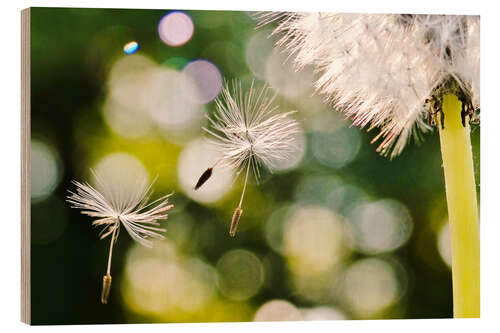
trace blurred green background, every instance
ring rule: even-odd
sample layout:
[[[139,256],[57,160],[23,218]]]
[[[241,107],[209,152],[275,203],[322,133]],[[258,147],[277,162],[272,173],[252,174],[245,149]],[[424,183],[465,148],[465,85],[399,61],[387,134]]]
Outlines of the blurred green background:
[[[351,319],[384,318],[436,318],[452,316],[450,256],[443,174],[437,132],[426,135],[423,144],[408,144],[402,155],[392,160],[379,156],[370,141],[377,133],[357,129],[313,94],[313,73],[309,68],[296,73],[284,54],[274,49],[269,27],[257,29],[251,13],[224,11],[191,11],[52,8],[31,8],[31,118],[32,150],[31,260],[32,324],[62,324]],[[298,110],[296,117],[303,127],[302,152],[275,174],[266,174],[258,184],[252,179],[243,204],[244,212],[236,238],[229,238],[228,226],[243,185],[227,171],[216,173],[198,193],[191,190],[200,174],[215,158],[204,140],[205,114],[211,114],[223,81],[234,78],[268,84],[277,92],[280,111]],[[167,229],[166,239],[147,249],[133,242],[126,232],[122,232],[114,249],[112,266],[113,284],[108,305],[100,304],[100,292],[109,246],[109,239],[100,241],[89,217],[80,214],[64,201],[73,180],[90,181],[90,168],[98,168],[103,161],[122,168],[139,166],[152,179],[158,174],[154,196],[174,192],[169,219],[162,223]],[[475,170],[479,193],[479,126],[472,129]],[[125,53],[124,46],[134,40],[140,47],[134,54]]]

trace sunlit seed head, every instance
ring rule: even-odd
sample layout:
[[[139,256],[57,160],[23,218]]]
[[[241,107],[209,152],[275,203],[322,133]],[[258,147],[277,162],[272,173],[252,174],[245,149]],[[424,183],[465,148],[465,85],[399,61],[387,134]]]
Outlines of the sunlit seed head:
[[[159,227],[158,220],[168,218],[166,212],[173,207],[168,202],[169,195],[163,196],[156,200],[149,202],[152,192],[150,183],[141,163],[129,154],[119,153],[110,155],[103,159],[92,172],[94,186],[87,183],[73,182],[76,186],[76,192],[71,191],[67,199],[72,208],[80,209],[81,213],[95,218],[93,226],[102,226],[101,239],[111,235],[123,225],[131,237],[143,245],[149,247],[153,246],[150,238],[163,239],[162,233],[166,230]]]
[[[390,154],[394,156],[400,153],[410,138],[419,139],[421,133],[430,129],[425,120],[427,113],[429,99],[450,92],[463,94],[473,108],[479,108],[479,16],[371,14],[290,13],[269,12],[258,14],[262,25],[278,21],[274,34],[279,36],[278,45],[293,55],[295,64],[298,70],[312,64],[318,73],[316,88],[333,107],[343,110],[356,125],[370,129],[376,127],[382,130],[375,140],[381,139],[378,151],[385,155]]]
[[[101,298],[101,303],[107,304],[111,288],[111,266],[113,247],[118,238],[121,225],[125,228],[131,238],[146,247],[152,247],[152,239],[164,239],[163,234],[166,230],[160,227],[158,220],[166,219],[168,216],[167,212],[174,206],[168,203],[169,194],[152,201],[149,200],[152,194],[151,188],[154,182],[149,185],[147,173],[141,163],[132,156],[125,153],[115,153],[105,157],[92,172],[93,178],[93,185],[72,181],[76,188],[74,192],[70,190],[67,199],[72,208],[79,209],[82,214],[90,216],[94,219],[92,226],[101,227],[100,239],[111,237],[108,257],[108,261],[106,274],[103,278]]]
[[[297,121],[290,117],[293,112],[277,113],[277,106],[273,106],[274,96],[269,96],[268,87],[264,86],[260,89],[255,88],[253,80],[248,91],[244,93],[240,82],[233,81],[231,88],[228,83],[223,89],[220,96],[216,101],[216,111],[213,116],[209,117],[210,128],[205,129],[211,136],[210,142],[217,148],[222,156],[209,168],[222,167],[227,167],[235,170],[238,175],[245,170],[244,186],[238,206],[233,215],[229,235],[234,236],[242,212],[241,208],[250,171],[250,169],[258,180],[260,173],[260,168],[264,167],[271,171],[283,168],[283,161],[289,159],[300,151],[299,139],[301,131]],[[196,183],[204,183],[209,179],[204,179],[205,171]]]
[[[218,165],[228,166],[241,172],[249,165],[257,178],[259,177],[259,167],[266,167],[272,171],[279,165],[279,161],[289,159],[297,150],[297,138],[296,134],[301,132],[298,122],[289,116],[294,112],[281,113],[277,112],[278,106],[273,106],[274,96],[269,96],[269,88],[265,86],[259,89],[252,82],[248,92],[243,92],[241,82],[233,81],[231,88],[228,83],[223,89],[221,95],[216,101],[217,111],[209,120],[211,126],[205,130],[211,135],[211,140],[219,149],[223,155]]]

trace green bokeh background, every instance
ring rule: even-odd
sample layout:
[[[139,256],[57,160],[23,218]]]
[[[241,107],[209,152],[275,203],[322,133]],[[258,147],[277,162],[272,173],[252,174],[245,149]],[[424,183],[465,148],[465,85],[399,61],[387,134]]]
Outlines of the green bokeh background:
[[[376,318],[431,318],[452,317],[451,271],[441,258],[437,248],[438,231],[447,214],[438,134],[434,132],[426,135],[422,144],[409,144],[400,156],[392,160],[379,156],[370,141],[377,133],[351,128],[360,135],[360,149],[353,161],[340,168],[332,168],[319,161],[311,151],[311,139],[315,134],[308,130],[305,156],[297,168],[267,177],[259,186],[252,181],[245,198],[246,211],[237,238],[230,238],[227,233],[228,224],[242,187],[241,181],[237,181],[229,193],[216,203],[206,205],[196,202],[184,194],[177,177],[177,161],[184,144],[156,132],[141,139],[126,139],[115,134],[105,121],[102,111],[107,92],[106,80],[113,64],[124,56],[123,45],[133,39],[140,43],[138,54],[147,56],[157,63],[179,70],[186,62],[197,59],[206,59],[217,65],[224,79],[253,77],[245,59],[245,50],[248,40],[255,32],[255,22],[248,13],[227,11],[185,11],[193,20],[195,27],[193,38],[181,47],[169,47],[160,40],[157,31],[158,22],[170,10],[31,8],[31,138],[49,144],[58,153],[60,180],[56,188],[46,199],[32,202],[31,289],[32,294],[31,311],[33,324],[73,324],[235,320],[250,321],[261,304],[274,299],[285,299],[298,307],[333,306],[352,319],[362,318],[335,298],[318,304],[300,296],[289,282],[291,278],[285,257],[271,248],[264,237],[265,224],[270,215],[281,205],[298,200],[296,192],[299,183],[308,177],[335,177],[362,190],[373,199],[392,198],[405,205],[412,216],[413,232],[405,244],[394,251],[373,256],[396,261],[407,271],[408,287],[395,303],[372,316]],[[173,312],[160,316],[149,316],[123,301],[126,285],[123,281],[127,253],[135,245],[126,233],[122,232],[113,253],[113,287],[109,304],[103,306],[99,301],[102,276],[105,270],[109,241],[98,241],[98,232],[91,227],[89,218],[70,208],[64,200],[73,179],[86,180],[89,176],[89,169],[102,157],[111,152],[127,152],[140,159],[152,175],[159,174],[154,193],[176,192],[171,201],[176,205],[165,224],[168,230],[166,237],[186,256],[193,256],[214,267],[226,251],[242,248],[251,251],[273,267],[266,272],[266,282],[256,295],[244,301],[229,300],[216,290],[219,307],[205,307],[193,315]],[[300,109],[300,104],[279,95],[280,109],[298,109],[301,113],[299,118],[306,122],[313,117],[328,117],[329,108],[315,113]],[[479,126],[473,126],[472,133],[474,160],[479,194]],[[370,256],[354,249],[345,260],[346,265]],[[180,242],[176,228],[190,231]],[[187,222],[187,227],[177,227],[176,218]],[[215,108],[213,102],[206,105],[206,112],[211,113]]]

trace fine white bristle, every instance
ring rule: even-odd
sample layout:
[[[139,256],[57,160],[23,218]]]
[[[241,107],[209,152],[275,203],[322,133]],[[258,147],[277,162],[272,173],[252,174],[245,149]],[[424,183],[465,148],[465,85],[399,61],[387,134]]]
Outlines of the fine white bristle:
[[[152,202],[148,203],[151,193],[152,182],[149,186],[145,177],[139,177],[131,184],[129,179],[124,179],[124,184],[100,176],[97,172],[93,172],[95,183],[95,188],[87,183],[72,182],[76,185],[76,193],[71,191],[67,199],[73,208],[81,209],[81,213],[98,219],[91,223],[95,226],[104,226],[101,232],[101,239],[111,235],[115,229],[119,232],[119,226],[123,225],[132,238],[144,246],[151,247],[152,243],[149,238],[163,239],[164,237],[161,233],[167,231],[159,226],[157,220],[166,219],[168,215],[166,212],[173,207],[168,202],[169,195],[163,196]]]
[[[273,34],[279,36],[276,44],[294,56],[294,62],[298,70],[307,65],[313,65],[317,72],[316,88],[334,107],[343,111],[358,127],[381,128],[379,151],[385,155],[391,153],[393,157],[401,152],[410,137],[419,138],[419,133],[428,131],[430,127],[425,122],[426,102],[433,94],[436,87],[451,77],[468,96],[475,108],[479,108],[479,16],[370,14],[355,14],[271,12],[256,15],[262,25],[277,21],[278,25]]]
[[[259,89],[255,88],[253,81],[248,92],[243,93],[240,83],[234,81],[231,89],[227,83],[221,93],[221,97],[216,100],[217,109],[215,114],[209,118],[211,129],[204,129],[212,136],[211,141],[222,152],[222,157],[218,164],[236,169],[240,172],[250,165],[256,177],[259,178],[259,167],[264,166],[271,170],[276,169],[280,161],[285,160],[297,152],[297,136],[301,130],[297,121],[289,116],[295,112],[277,113],[277,106],[273,106],[274,96],[269,96],[269,88],[265,86]]]

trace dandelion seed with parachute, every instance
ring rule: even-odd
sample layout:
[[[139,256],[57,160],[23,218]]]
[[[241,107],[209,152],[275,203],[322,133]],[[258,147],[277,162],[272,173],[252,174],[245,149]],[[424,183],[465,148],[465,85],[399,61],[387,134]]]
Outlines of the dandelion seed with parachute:
[[[269,95],[269,87],[256,88],[253,80],[248,91],[244,94],[240,81],[232,81],[231,88],[227,82],[216,102],[216,111],[212,117],[208,117],[210,128],[205,128],[206,132],[211,136],[210,140],[220,152],[222,156],[200,176],[195,186],[195,190],[200,188],[210,177],[213,173],[215,168],[229,167],[235,170],[237,175],[245,173],[243,188],[239,203],[233,215],[230,228],[230,235],[234,236],[243,211],[242,206],[250,172],[251,169],[257,181],[260,176],[260,169],[265,168],[272,172],[279,167],[279,163],[292,157],[298,150],[297,136],[301,133],[301,129],[297,121],[290,117],[295,111],[283,113],[278,113],[278,106],[273,104],[276,95]]]
[[[120,181],[115,177],[108,179],[92,169],[95,187],[87,183],[73,182],[77,188],[75,192],[70,191],[67,200],[73,208],[80,209],[81,213],[96,218],[91,225],[104,228],[100,231],[100,240],[111,235],[111,239],[106,274],[103,278],[103,285],[101,297],[101,303],[107,304],[110,291],[112,278],[110,273],[113,247],[117,239],[122,225],[128,233],[134,240],[147,247],[152,247],[152,239],[165,239],[161,233],[167,231],[160,227],[158,220],[166,219],[169,215],[165,213],[174,206],[168,203],[169,194],[148,203],[152,193],[151,188],[154,182],[150,184],[145,176],[130,175],[130,178],[124,178]]]

